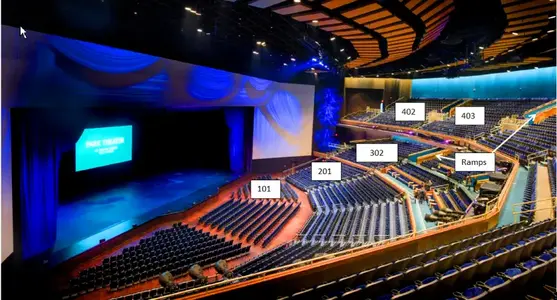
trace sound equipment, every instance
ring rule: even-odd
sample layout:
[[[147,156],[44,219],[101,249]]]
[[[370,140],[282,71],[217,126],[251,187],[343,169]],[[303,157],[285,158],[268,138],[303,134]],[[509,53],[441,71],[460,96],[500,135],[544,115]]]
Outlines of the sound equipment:
[[[159,276],[159,282],[161,286],[165,288],[174,289],[176,286],[173,276],[170,272],[166,271]]]
[[[206,283],[207,281],[207,277],[203,275],[203,269],[198,265],[196,264],[191,266],[188,272],[191,277],[197,281],[201,282],[202,283]]]
[[[233,277],[233,273],[228,269],[228,266],[226,261],[221,259],[215,263],[215,268],[219,274],[223,275],[226,278],[231,278]]]

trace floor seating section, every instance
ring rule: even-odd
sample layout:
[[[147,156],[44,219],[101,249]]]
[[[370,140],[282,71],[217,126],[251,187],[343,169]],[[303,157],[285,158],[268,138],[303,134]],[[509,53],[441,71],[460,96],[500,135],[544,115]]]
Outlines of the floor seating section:
[[[281,183],[281,198],[279,199],[290,201],[298,201],[298,196],[297,194],[288,183]],[[251,187],[250,183],[246,183],[246,184],[238,188],[236,192],[232,192],[230,197],[238,199],[251,199]],[[262,176],[254,178],[254,180],[269,180],[274,179],[269,175],[265,175],[267,176]]]
[[[536,186],[537,168],[537,164],[531,164],[529,167],[527,178],[526,186],[524,191],[523,200],[524,204],[522,205],[522,209],[523,213],[521,215],[521,220],[532,220],[534,216],[534,212],[530,211],[535,209],[536,205]]]
[[[445,160],[441,162],[435,158],[433,159],[424,161],[420,164],[425,167],[438,172],[444,175],[450,174],[449,177],[461,183],[465,182],[467,176],[478,175],[486,172],[469,171],[465,171],[453,172],[447,167],[451,167],[454,169],[455,162],[450,160]],[[445,155],[445,157],[454,158],[454,153],[449,155]]]
[[[313,181],[311,175],[311,165],[309,166],[298,170],[293,174],[287,176],[286,181],[303,190],[307,191],[312,188],[325,184],[327,184],[327,181]],[[342,164],[341,169],[341,173],[342,179],[346,179],[363,174],[365,171],[349,165]]]
[[[521,115],[528,110],[542,104],[547,101],[541,100],[529,100],[525,99],[517,100],[507,100],[474,100],[471,104],[471,106],[476,106],[485,107],[485,121],[484,125],[466,126],[456,126],[454,116],[443,121],[435,121],[422,126],[422,129],[429,131],[436,132],[459,137],[472,138],[481,133],[489,133],[491,129],[499,123],[500,119],[506,116],[517,115]]]
[[[354,245],[393,238],[411,232],[410,219],[407,208],[397,199],[398,193],[375,175],[368,174],[337,183],[333,183],[313,189],[308,192],[310,203],[315,212],[300,234],[302,240],[316,242],[346,242]]]
[[[390,106],[387,110],[373,118],[369,122],[373,123],[382,124],[386,124],[403,126],[410,127],[417,127],[424,122],[418,121],[395,121],[395,105]],[[439,111],[445,106],[450,104],[457,99],[444,100],[440,99],[411,99],[409,102],[425,103],[425,111],[426,117],[429,112],[436,110]]]
[[[556,149],[556,138],[555,134],[556,122],[556,117],[553,116],[538,124],[527,125],[510,138],[504,145],[499,148],[500,151],[512,156],[518,156],[521,160],[526,160],[529,154],[540,152],[545,150],[549,150],[555,153]],[[479,141],[479,142],[492,148],[497,147],[513,133],[512,131],[506,131],[491,135]]]
[[[387,263],[362,267],[361,271],[305,289],[280,299],[442,299],[451,297],[453,293],[477,282],[476,287],[480,289],[474,292],[466,290],[463,294],[457,293],[459,299],[474,299],[475,294],[502,295],[509,293],[521,293],[528,282],[536,283],[543,277],[545,272],[555,273],[555,255],[557,250],[555,246],[555,220],[549,220],[525,226],[521,222],[502,227],[419,253],[411,253]]]
[[[301,203],[296,203],[281,201],[239,200],[230,200],[200,218],[199,222],[205,225],[218,230],[222,230],[226,233],[242,238],[246,237],[246,242],[251,242],[255,245],[262,243],[263,247],[267,246],[271,241],[297,212]]]
[[[74,297],[98,289],[108,287],[113,291],[134,285],[157,277],[165,271],[169,271],[176,277],[185,275],[190,267],[195,264],[202,266],[210,265],[221,259],[229,259],[249,252],[250,246],[244,247],[240,244],[233,244],[233,241],[229,241],[190,226],[177,223],[170,228],[157,231],[151,236],[141,239],[137,245],[124,248],[120,254],[105,258],[101,264],[81,271],[77,277],[70,280],[69,289],[65,294],[66,297]]]

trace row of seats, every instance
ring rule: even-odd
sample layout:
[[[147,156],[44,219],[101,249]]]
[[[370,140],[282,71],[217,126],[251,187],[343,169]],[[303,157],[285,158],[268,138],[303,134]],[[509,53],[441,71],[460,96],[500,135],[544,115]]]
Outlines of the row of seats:
[[[470,106],[479,107],[485,107],[485,121],[484,125],[464,126],[459,126],[455,125],[455,118],[451,117],[446,120],[433,122],[423,125],[422,129],[429,131],[442,133],[444,134],[468,138],[472,138],[481,133],[489,133],[491,129],[499,123],[500,119],[506,116],[517,115],[521,115],[528,110],[544,103],[544,100],[516,100],[510,99],[508,100],[473,100]]]
[[[461,287],[485,278],[499,271],[503,271],[521,262],[528,261],[532,256],[545,255],[534,260],[548,268],[546,262],[554,263],[555,249],[555,220],[548,220],[523,227],[521,222],[505,226],[423,252],[410,254],[387,263],[362,267],[362,271],[352,274],[308,288],[279,299],[396,299],[404,297],[414,299],[439,299],[450,295]],[[526,264],[522,263],[517,266],[529,279],[536,279],[526,274],[534,269],[531,263]],[[550,252],[552,259],[544,254]]]
[[[320,185],[327,184],[327,181],[313,181],[312,179],[311,166],[309,166],[298,170],[293,174],[287,176],[286,181],[303,190],[307,191],[315,187]],[[341,166],[341,179],[345,179],[353,177],[364,173],[366,172],[362,170],[349,165],[343,164]]]
[[[437,176],[416,166],[409,164],[399,164],[398,167],[400,170],[425,182],[430,181],[434,184],[432,184],[433,187],[438,186],[446,185],[449,183],[448,182],[440,177]]]
[[[280,195],[281,195],[280,199],[291,201],[298,201],[298,195],[288,183],[281,183],[281,188]],[[230,198],[233,199],[235,198],[240,199],[251,199],[251,185],[248,183],[238,188],[236,192],[232,192]],[[269,176],[261,176],[263,177],[258,177],[253,180],[269,180],[273,179]]]
[[[448,160],[441,162],[437,158],[425,161],[422,161],[421,165],[434,171],[436,171],[442,174],[447,175],[451,178],[461,183],[465,182],[467,177],[470,176],[480,174],[486,172],[470,171],[464,171],[454,172],[450,169],[445,166],[454,168],[454,161]],[[450,158],[454,158],[454,153],[445,156]]]
[[[438,191],[441,198],[447,207],[452,210],[457,211],[466,212],[467,208],[471,203],[469,198],[459,191],[454,189],[451,189],[447,191]]]
[[[234,257],[249,252],[250,247],[245,247],[210,234],[198,229],[177,223],[171,228],[157,231],[151,236],[141,239],[137,245],[124,248],[120,254],[105,258],[100,265],[82,270],[77,277],[70,280],[69,287],[63,294],[67,297],[72,297],[109,286],[111,290],[116,290],[131,286],[151,279],[166,271],[170,271],[177,276],[185,274],[190,266],[196,264],[203,266],[211,264],[219,260]]]
[[[557,159],[553,158],[548,161],[548,170],[549,174],[551,191],[551,196],[556,198],[557,194],[557,186],[556,188],[557,182]]]
[[[384,124],[396,125],[410,127],[415,127],[421,124],[421,121],[396,121],[395,114],[395,105],[392,105],[384,112],[378,115],[374,118],[370,120],[371,123]],[[425,115],[432,111],[438,111],[445,106],[450,104],[456,100],[452,99],[450,100],[430,99],[425,99],[415,100],[411,99],[410,102],[414,102],[425,103]]]
[[[299,209],[301,203],[296,203],[276,201],[242,200],[230,200],[200,218],[200,223],[223,231],[232,235],[242,238],[246,237],[246,241],[251,242],[256,245],[262,242],[264,247],[269,243],[296,213]]]
[[[349,243],[353,246],[365,243],[376,242],[394,238],[401,235],[406,235],[412,231],[409,219],[408,210],[401,202],[388,201],[383,203],[328,210],[324,211],[317,211],[312,217],[300,234],[301,239],[305,241],[312,242],[332,243],[339,242]]]
[[[536,206],[536,193],[537,171],[537,164],[533,164],[529,166],[527,180],[523,196],[523,200],[524,204],[522,205],[522,209],[523,213],[521,215],[521,220],[532,220],[534,216],[534,212],[530,210],[534,210]]]

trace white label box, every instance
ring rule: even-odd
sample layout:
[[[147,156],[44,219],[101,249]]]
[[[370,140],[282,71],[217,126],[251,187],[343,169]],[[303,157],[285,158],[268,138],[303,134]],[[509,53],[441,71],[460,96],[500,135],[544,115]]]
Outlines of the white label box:
[[[356,162],[398,162],[398,144],[356,144]]]
[[[281,199],[281,184],[280,180],[251,180],[251,198],[256,199]]]
[[[455,153],[455,171],[478,171],[495,172],[495,153]]]
[[[455,114],[455,125],[485,125],[485,107],[456,107]]]
[[[312,162],[312,180],[321,181],[326,181],[328,180],[337,181],[341,180],[342,175],[341,172],[341,162]]]
[[[400,103],[395,103],[395,121],[426,121],[425,112],[425,103],[417,103],[404,102]]]

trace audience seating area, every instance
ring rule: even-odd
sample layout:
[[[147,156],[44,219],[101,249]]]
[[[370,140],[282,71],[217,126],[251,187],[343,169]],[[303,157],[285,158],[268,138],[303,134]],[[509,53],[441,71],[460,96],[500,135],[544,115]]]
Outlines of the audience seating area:
[[[449,169],[444,166],[446,166],[454,168],[455,162],[451,160],[444,160],[442,162],[435,158],[433,159],[424,161],[420,164],[425,167],[438,172],[445,175],[450,175],[449,177],[461,183],[465,182],[466,177],[473,175],[481,174],[486,172],[469,171],[465,171],[453,172]],[[445,157],[452,158],[454,159],[454,153],[449,155],[445,155]]]
[[[410,127],[415,127],[419,126],[423,122],[419,121],[395,121],[395,103],[387,109],[387,110],[373,118],[369,122],[373,123],[382,124],[386,124],[403,126]],[[445,106],[450,104],[457,99],[446,100],[436,99],[411,99],[410,102],[425,103],[425,114],[435,110],[439,111]]]
[[[485,121],[484,125],[466,126],[456,126],[455,123],[454,116],[444,121],[439,121],[428,123],[421,128],[428,131],[436,132],[459,137],[472,138],[481,133],[489,133],[492,128],[499,124],[500,119],[506,116],[517,115],[521,115],[528,110],[542,104],[547,101],[539,100],[529,100],[525,99],[519,100],[507,100],[474,100],[471,105],[485,107]]]
[[[305,191],[307,191],[313,188],[325,184],[329,183],[325,181],[313,181],[311,174],[311,165],[302,169],[296,170],[294,174],[289,175],[286,177],[286,181]],[[366,172],[362,170],[351,166],[350,165],[342,164],[341,171],[342,179],[344,179],[356,176]]]
[[[398,193],[375,175],[366,175],[309,190],[308,196],[315,213],[300,234],[302,239],[306,241],[337,242],[348,242],[354,245],[388,239],[411,232],[410,219],[407,208],[396,199]]]
[[[451,189],[449,190],[440,191],[439,194],[442,200],[446,205],[450,209],[456,211],[465,212],[472,201],[466,194],[459,189]]]
[[[297,194],[288,183],[281,183],[281,199],[289,201],[298,201],[298,196]],[[251,188],[250,183],[246,183],[246,184],[238,188],[236,192],[231,194],[230,198],[243,199],[251,199]],[[265,175],[254,178],[254,180],[272,180],[271,175]]]
[[[537,168],[537,164],[533,164],[529,166],[526,185],[523,198],[523,202],[526,202],[522,206],[523,213],[521,215],[521,220],[532,220],[534,216],[534,212],[527,212],[535,209],[536,205],[536,186]]]
[[[263,247],[267,246],[271,241],[295,214],[299,209],[300,203],[293,203],[274,201],[240,200],[230,200],[217,208],[200,218],[200,223],[217,229],[241,238],[246,237],[246,242],[253,242],[254,245],[261,243]]]
[[[551,196],[556,198],[557,194],[557,186],[556,188],[557,180],[557,159],[553,158],[548,161],[548,169],[550,182],[551,190]]]
[[[447,181],[416,166],[409,164],[399,164],[397,167],[402,171],[423,181],[426,182],[430,179],[433,184],[432,187],[447,185],[448,183]]]
[[[421,299],[442,299],[450,297],[455,293],[459,299],[473,299],[476,294],[503,295],[507,292],[513,297],[525,292],[526,284],[539,284],[545,272],[555,272],[555,220],[548,220],[523,227],[522,222],[505,226],[464,239],[419,253],[410,253],[407,257],[393,258],[392,262],[371,266],[363,266],[360,272],[352,274],[305,289],[280,299],[398,299],[402,298]],[[474,291],[464,290],[467,287],[475,284]],[[513,286],[512,290],[505,289],[509,286]],[[463,293],[457,293],[463,289]]]
[[[250,248],[226,240],[198,229],[177,223],[172,228],[156,231],[152,236],[141,239],[137,245],[124,248],[120,254],[105,258],[101,264],[81,271],[78,277],[70,280],[69,289],[64,297],[74,297],[98,289],[108,287],[113,291],[125,288],[157,277],[165,271],[170,271],[174,276],[178,277],[186,274],[191,265],[197,264],[203,267],[212,264],[221,259],[229,259],[249,252]]]

